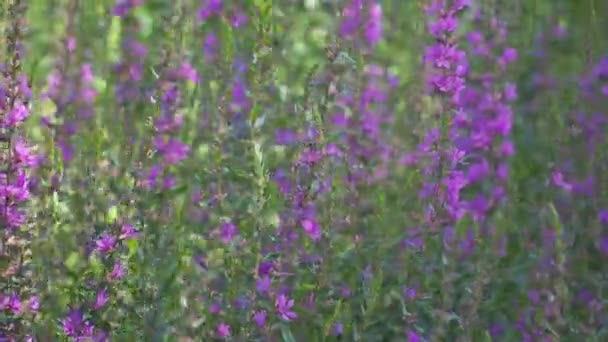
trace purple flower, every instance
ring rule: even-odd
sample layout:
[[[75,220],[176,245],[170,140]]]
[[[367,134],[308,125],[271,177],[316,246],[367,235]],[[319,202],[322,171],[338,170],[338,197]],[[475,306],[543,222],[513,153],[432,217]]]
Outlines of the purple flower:
[[[248,18],[246,14],[241,11],[236,11],[232,17],[230,21],[231,26],[235,28],[239,28],[247,24],[248,20]]]
[[[124,224],[121,229],[121,234],[119,237],[120,240],[127,240],[136,238],[140,236],[141,234],[139,230],[138,230],[133,226],[129,224]]]
[[[108,276],[109,280],[115,280],[123,278],[127,274],[127,270],[123,263],[119,260],[116,260],[113,268],[111,272]]]
[[[407,341],[410,342],[420,342],[421,340],[420,335],[419,337],[418,333],[413,330],[408,330],[407,333]]]
[[[205,38],[203,44],[203,48],[204,58],[206,63],[211,63],[215,60],[218,48],[218,41],[217,36],[213,33],[208,33]]]
[[[334,322],[331,329],[332,335],[338,337],[343,335],[344,331],[344,327],[342,323],[340,322]]]
[[[144,0],[116,0],[116,4],[113,10],[113,14],[116,16],[124,17],[125,16],[134,8],[140,6],[144,3]]]
[[[294,305],[294,300],[288,298],[285,294],[280,294],[275,301],[275,308],[280,318],[285,321],[290,321],[298,317],[295,312],[291,311]]]
[[[62,323],[64,334],[77,340],[81,340],[93,337],[94,329],[93,325],[87,320],[84,320],[84,317],[82,313],[79,309],[74,309],[69,312],[67,317],[63,319]]]
[[[265,326],[266,322],[267,314],[266,310],[259,310],[253,314],[253,319],[255,323],[259,328],[263,328]]]
[[[415,299],[417,295],[417,291],[416,288],[412,287],[408,287],[406,290],[406,294],[407,298],[411,300]]]
[[[249,307],[251,303],[249,299],[246,296],[242,295],[238,297],[237,297],[234,302],[234,307],[238,309],[239,310],[245,310]]]
[[[457,29],[458,25],[458,19],[452,15],[454,14],[449,12],[444,16],[437,19],[436,21],[429,23],[429,30],[434,37],[440,38],[447,34],[453,33]]]
[[[305,218],[307,219],[302,220],[301,225],[305,232],[309,237],[315,241],[319,240],[321,237],[321,229],[318,223],[315,219]]]
[[[13,142],[13,159],[14,163],[21,166],[30,167],[38,167],[42,160],[40,156],[33,155],[31,151],[29,146],[25,143],[23,139],[19,138]]]
[[[536,290],[530,290],[528,293],[528,298],[532,304],[538,304],[540,300],[540,293]]]
[[[503,53],[502,57],[501,58],[501,62],[505,64],[509,64],[512,63],[517,60],[518,54],[517,50],[514,48],[506,48]]]
[[[103,307],[107,304],[109,300],[109,296],[107,288],[103,288],[98,291],[98,292],[96,296],[96,300],[93,309],[97,310]]]
[[[205,257],[201,255],[196,255],[198,256],[194,256],[194,262],[200,267],[205,270],[207,270],[207,263]]]
[[[294,143],[298,141],[298,137],[296,132],[290,129],[277,129],[275,132],[275,142],[279,145],[288,145]]]
[[[332,124],[338,127],[347,127],[350,121],[349,117],[344,114],[345,113],[339,112],[337,114],[336,112],[332,118]]]
[[[271,278],[267,275],[264,275],[264,276],[257,280],[256,283],[256,288],[258,292],[263,293],[267,293],[270,288],[272,284]]]
[[[472,0],[454,0],[452,6],[455,11],[461,11],[471,6],[471,4]]]
[[[344,298],[349,298],[352,294],[352,292],[349,287],[345,286],[342,286],[339,291],[340,295]]]
[[[226,222],[220,226],[220,239],[223,243],[228,244],[230,244],[238,234],[237,228],[234,224],[230,222]]]
[[[404,247],[409,249],[410,248],[416,250],[423,250],[424,248],[424,239],[420,236],[412,236],[414,237],[409,237],[405,238],[402,242]]]
[[[490,335],[494,338],[498,338],[502,336],[504,334],[505,330],[502,324],[497,323],[493,323],[495,324],[492,324],[488,330],[489,330]]]
[[[40,308],[40,298],[37,296],[33,296],[30,298],[29,305],[30,310],[35,311],[33,312],[38,312]]]
[[[96,241],[96,246],[97,250],[103,253],[108,253],[112,251],[115,247],[117,241],[116,237],[111,234],[107,232],[104,232],[101,237],[97,240]]]
[[[165,141],[162,137],[157,137],[155,140],[155,146],[156,148],[162,156],[165,162],[170,165],[174,165],[183,160],[187,158],[188,154],[190,151],[190,147],[178,140],[171,138]]]
[[[315,164],[320,161],[322,157],[322,153],[319,151],[315,149],[311,148],[306,148],[308,149],[303,150],[300,155],[300,161],[305,164],[311,165]]]
[[[563,174],[559,171],[554,171],[551,177],[553,184],[566,191],[571,191],[573,187],[572,184],[569,183],[564,180],[564,178]]]
[[[468,179],[468,183],[471,184],[479,182],[485,178],[490,172],[490,166],[487,160],[484,159],[478,163],[472,164],[469,168],[467,177]]]
[[[232,100],[230,105],[230,109],[235,113],[239,113],[247,111],[250,105],[250,101],[247,95],[246,83],[239,78],[235,78],[233,82],[232,93]]]
[[[336,144],[330,143],[326,145],[324,149],[324,154],[331,156],[338,156],[342,155],[342,151],[341,150]]]
[[[606,236],[601,237],[599,243],[599,248],[600,252],[606,256],[608,256],[608,235],[604,235]]]
[[[504,140],[501,145],[500,152],[501,155],[506,157],[508,156],[512,156],[515,152],[515,148],[513,142],[509,140]]]
[[[12,228],[17,228],[22,226],[26,221],[26,216],[20,209],[13,206],[9,206],[4,208],[7,212],[6,218],[7,220],[7,225]]]
[[[220,314],[222,310],[222,308],[220,304],[216,302],[217,303],[214,303],[210,304],[209,308],[209,312],[213,314]]]
[[[29,99],[32,97],[32,93],[31,89],[29,85],[28,77],[24,74],[20,74],[19,76],[18,74],[19,85],[18,87],[20,95],[22,95],[24,98]]]
[[[261,276],[270,274],[274,266],[272,262],[264,261],[259,264],[257,272]]]
[[[608,209],[604,209],[600,211],[598,215],[599,222],[605,225],[608,225]]]
[[[97,330],[99,331],[93,336],[93,342],[105,342],[109,341],[108,335],[105,331],[101,330]]]
[[[503,92],[504,99],[507,101],[512,101],[516,99],[517,99],[517,88],[515,84],[511,83],[506,83]]]
[[[199,82],[200,78],[196,69],[195,70],[189,62],[183,62],[177,70],[177,75],[178,75],[180,79],[189,80],[193,82]]]
[[[224,322],[220,322],[217,326],[216,331],[217,336],[221,338],[227,338],[231,336],[231,329],[229,325]]]
[[[14,127],[18,124],[22,122],[30,115],[30,111],[23,103],[17,102],[2,121],[0,123],[0,127]]]
[[[152,166],[147,173],[145,180],[145,185],[148,189],[152,190],[156,187],[157,181],[160,175],[162,174],[163,170],[162,166],[157,164]]]
[[[177,179],[171,175],[165,175],[163,178],[162,187],[163,189],[168,190],[172,189],[173,188],[177,185]]]
[[[16,292],[10,296],[4,297],[2,301],[3,306],[5,310],[8,310],[15,314],[17,314],[21,312],[22,308],[22,304],[19,296]]]
[[[368,42],[371,46],[375,46],[382,37],[382,32],[383,28],[382,21],[382,9],[380,3],[374,3],[369,10],[369,18],[366,26],[365,33],[366,38]]]
[[[278,186],[280,191],[285,195],[287,195],[291,193],[293,189],[293,187],[287,171],[283,169],[279,169],[275,171],[273,178],[273,179]]]
[[[350,38],[356,33],[360,26],[362,21],[362,0],[351,0],[350,5],[344,8],[342,13],[343,21],[340,27],[340,35],[344,38]]]
[[[207,20],[208,18],[219,13],[223,10],[223,5],[224,1],[222,0],[207,0],[203,1],[204,5],[200,8],[198,15],[200,20],[203,21]]]

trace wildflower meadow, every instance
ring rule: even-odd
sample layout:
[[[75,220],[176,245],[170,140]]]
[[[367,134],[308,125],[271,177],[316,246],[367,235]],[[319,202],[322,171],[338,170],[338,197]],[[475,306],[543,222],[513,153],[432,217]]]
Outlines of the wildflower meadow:
[[[0,0],[0,342],[43,341],[233,341],[304,342],[349,341],[374,342],[608,341],[608,0]]]

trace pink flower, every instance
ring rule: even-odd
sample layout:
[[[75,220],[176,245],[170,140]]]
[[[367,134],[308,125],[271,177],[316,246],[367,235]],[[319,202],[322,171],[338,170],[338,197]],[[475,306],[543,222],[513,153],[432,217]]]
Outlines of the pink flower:
[[[127,274],[127,270],[123,263],[119,260],[116,260],[115,264],[112,271],[109,275],[108,278],[111,280],[115,280],[123,278]]]
[[[127,224],[122,225],[121,234],[119,237],[120,240],[127,240],[139,237],[141,234],[134,226]]]
[[[267,293],[270,288],[272,284],[271,278],[267,275],[264,275],[264,276],[256,281],[256,288],[258,292],[263,293]]]
[[[253,319],[255,323],[258,327],[262,328],[265,326],[266,322],[267,313],[265,310],[261,310],[256,312],[255,312],[253,316]]]
[[[232,223],[229,222],[222,224],[220,228],[220,238],[223,243],[227,244],[231,243],[238,234],[237,227]]]
[[[231,329],[229,325],[224,322],[220,322],[222,323],[219,323],[216,329],[216,334],[217,332],[218,337],[222,338],[226,338],[231,336]]]
[[[304,219],[301,223],[302,227],[308,236],[312,239],[316,241],[320,239],[321,237],[321,230],[319,225],[317,221],[313,219]]]
[[[409,330],[407,333],[407,341],[410,342],[420,342],[421,340],[419,334],[412,330]]]
[[[188,154],[190,151],[190,147],[178,140],[174,139],[170,139],[166,141],[161,137],[156,138],[154,143],[156,148],[162,156],[165,162],[170,165],[174,165],[183,160],[187,158]]]
[[[115,237],[111,234],[107,232],[104,232],[100,238],[96,241],[96,246],[97,250],[103,253],[108,253],[112,251],[115,247],[116,241],[116,237]]]
[[[93,309],[97,310],[103,307],[108,303],[109,299],[109,295],[107,289],[108,288],[104,288],[100,290],[99,290],[97,294],[95,303]]]
[[[285,321],[290,321],[297,318],[297,314],[292,311],[294,304],[294,300],[289,298],[283,294],[280,294],[275,301],[275,307],[280,318]]]
[[[2,304],[0,308],[4,307],[4,310],[8,310],[15,314],[21,312],[22,308],[22,304],[18,294],[15,293],[15,294],[1,298],[0,304]]]
[[[375,46],[382,37],[383,26],[382,25],[382,9],[380,4],[376,3],[377,4],[373,4],[369,10],[369,19],[366,26],[365,35],[368,42],[371,46]]]
[[[558,171],[554,171],[552,174],[552,182],[557,186],[567,191],[571,191],[572,189],[572,184],[569,183],[564,180],[564,177],[562,173]]]
[[[3,127],[14,127],[18,124],[24,121],[30,114],[29,110],[23,103],[17,102],[14,106],[9,112],[7,116],[2,120],[1,125]]]
[[[29,309],[35,312],[38,312],[40,308],[40,298],[37,296],[32,296],[29,301]]]

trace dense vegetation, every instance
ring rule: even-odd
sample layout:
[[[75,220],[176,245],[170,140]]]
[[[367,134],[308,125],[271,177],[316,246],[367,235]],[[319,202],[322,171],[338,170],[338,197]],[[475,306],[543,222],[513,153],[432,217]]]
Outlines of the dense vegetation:
[[[608,2],[597,0],[146,0],[2,0],[0,12],[0,341],[577,341],[608,341],[608,124]]]

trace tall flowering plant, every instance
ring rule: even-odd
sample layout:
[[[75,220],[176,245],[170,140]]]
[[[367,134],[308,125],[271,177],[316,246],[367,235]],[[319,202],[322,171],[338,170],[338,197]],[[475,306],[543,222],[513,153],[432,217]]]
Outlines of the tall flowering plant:
[[[462,211],[459,205],[460,191],[463,185],[462,174],[457,167],[464,158],[463,151],[457,148],[453,142],[459,136],[454,127],[454,120],[459,109],[458,99],[465,86],[469,65],[466,52],[459,47],[457,33],[459,22],[459,17],[469,5],[469,1],[455,1],[450,3],[438,0],[429,3],[425,10],[429,19],[428,30],[435,42],[425,49],[424,62],[427,67],[426,74],[426,83],[429,94],[435,96],[439,104],[434,115],[435,121],[443,124],[431,128],[415,152],[409,157],[411,161],[424,160],[422,165],[425,182],[420,193],[421,199],[431,199],[431,204],[427,213],[427,219],[431,225],[430,229],[435,230],[441,226],[452,224],[462,216]]]
[[[32,290],[32,280],[25,276],[30,257],[26,252],[29,244],[29,238],[32,234],[29,230],[30,219],[27,210],[27,204],[31,197],[31,172],[39,163],[40,159],[31,149],[22,130],[23,125],[30,115],[29,103],[32,97],[27,78],[20,68],[24,54],[23,38],[25,27],[24,13],[26,9],[25,3],[21,1],[14,1],[7,7],[10,18],[8,31],[4,41],[6,58],[1,66],[0,85],[0,254],[2,261],[1,276],[4,280],[0,288],[0,318],[0,337],[15,340],[31,340],[27,334],[30,328],[31,320],[39,309],[39,298]]]

